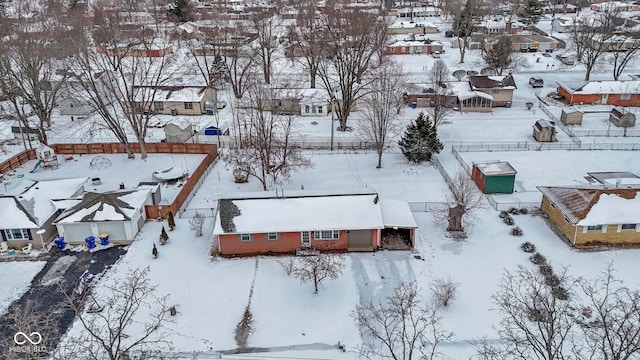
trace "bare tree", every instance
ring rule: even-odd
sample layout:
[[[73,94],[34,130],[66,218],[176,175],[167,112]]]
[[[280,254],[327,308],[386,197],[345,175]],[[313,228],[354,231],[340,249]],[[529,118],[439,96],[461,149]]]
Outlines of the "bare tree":
[[[452,109],[447,102],[450,95],[452,95],[452,91],[447,84],[449,70],[445,62],[441,59],[437,59],[429,72],[429,77],[432,82],[433,100],[432,106],[427,109],[427,113],[432,120],[435,127],[437,128],[446,118],[452,111]]]
[[[327,54],[320,63],[318,69],[318,74],[325,88],[332,97],[339,96],[339,100],[334,102],[334,110],[340,123],[338,130],[347,131],[347,120],[349,115],[356,103],[365,93],[372,78],[369,73],[374,65],[381,63],[381,59],[377,59],[378,49],[387,37],[387,24],[383,18],[375,14],[356,8],[345,8],[337,5],[325,8],[325,14],[321,18],[323,22],[320,30],[322,35],[321,40],[324,44]]]
[[[149,268],[129,270],[124,279],[111,281],[105,285],[106,291],[104,297],[96,296],[97,302],[104,306],[104,310],[94,313],[89,313],[85,311],[80,303],[67,294],[68,304],[75,312],[77,317],[77,325],[81,327],[79,332],[71,331],[64,342],[59,345],[54,355],[56,359],[66,359],[73,358],[122,360],[135,352],[149,355],[159,351],[165,346],[169,345],[168,334],[163,331],[163,325],[171,321],[167,318],[170,308],[167,304],[167,296],[161,297],[157,296],[157,286],[151,283],[149,277]],[[146,314],[140,314],[144,310]]]
[[[291,41],[291,57],[295,58],[298,51],[304,60],[305,67],[309,73],[310,88],[316,88],[316,80],[320,63],[323,57],[327,53],[322,40],[321,29],[322,23],[316,19],[317,8],[315,1],[302,1],[294,3],[298,12],[297,19],[297,26],[292,26],[289,30],[289,37]]]
[[[585,295],[585,300],[588,305],[582,309],[582,316],[578,317],[578,323],[586,336],[583,345],[583,354],[585,359],[605,359],[609,360],[636,359],[640,356],[640,292],[629,288],[622,285],[620,280],[615,277],[615,270],[610,262],[606,270],[595,280],[582,282],[582,289]]]
[[[237,125],[241,128],[235,131],[245,134],[242,138],[237,137],[234,144],[223,157],[226,162],[254,177],[260,182],[264,191],[272,186],[288,179],[292,172],[312,166],[311,162],[302,153],[300,149],[292,143],[292,137],[295,133],[293,116],[279,114],[275,107],[276,99],[286,91],[264,85],[256,84],[250,88],[246,97],[240,118],[245,122]]]
[[[257,52],[264,78],[264,82],[268,85],[271,81],[272,69],[272,65],[274,54],[278,48],[279,43],[278,40],[279,34],[282,26],[279,22],[279,17],[274,16],[271,12],[260,13],[254,14],[251,20],[252,27],[258,36],[257,40],[258,46]]]
[[[302,282],[310,282],[314,284],[314,293],[318,292],[321,285],[325,280],[330,279],[334,280],[339,278],[342,274],[345,264],[345,256],[342,254],[332,254],[319,252],[316,254],[299,257],[292,274]]]
[[[483,51],[483,58],[488,66],[496,70],[498,75],[502,75],[505,69],[507,69],[513,65],[513,50],[511,37],[502,35],[498,37],[492,44],[491,48],[487,51]]]
[[[295,258],[291,256],[287,256],[289,257],[282,258],[277,260],[277,261],[287,275],[291,275],[293,272],[295,268]]]
[[[190,228],[191,230],[195,232],[195,236],[200,238],[203,234],[203,227],[206,219],[202,213],[196,211],[195,215],[189,220]]]
[[[459,63],[464,63],[464,57],[474,30],[477,19],[483,15],[482,0],[468,0],[463,4],[458,0],[458,6],[453,7],[454,10],[453,15],[453,30],[458,38],[458,46],[460,55],[460,59]]]
[[[77,46],[70,70],[75,74],[72,85],[81,90],[88,103],[94,108],[101,117],[107,130],[111,131],[125,147],[130,158],[135,157],[129,143],[128,133],[132,132],[139,145],[141,158],[146,160],[146,139],[150,121],[157,109],[157,99],[179,64],[175,64],[171,55],[160,53],[164,47],[169,45],[168,40],[158,27],[143,27],[133,30],[125,28],[123,17],[128,15],[121,7],[116,9],[96,7],[94,12],[97,25],[83,24],[90,32],[76,40]],[[150,54],[157,51],[159,56]],[[80,16],[77,21],[83,21]]]
[[[406,88],[406,77],[400,65],[391,61],[387,61],[372,72],[371,76],[375,79],[371,81],[369,90],[362,100],[364,105],[361,110],[362,116],[362,120],[358,124],[356,128],[356,133],[357,137],[364,141],[368,141],[373,143],[378,159],[376,168],[382,168],[382,154],[391,144],[399,131],[397,104],[402,102],[403,95],[404,91],[401,89]]]
[[[430,80],[434,83],[438,84],[445,83],[448,79],[449,69],[443,59],[436,59],[431,69],[428,74]]]
[[[11,20],[3,19],[0,29],[0,71],[2,75],[0,82],[0,91],[9,99],[21,127],[36,130],[39,142],[44,144],[48,142],[46,131],[51,126],[51,117],[66,76],[62,60],[68,53],[69,29],[61,24],[59,16],[62,9],[52,2],[51,6],[34,9],[23,9],[29,13],[18,12],[22,7],[16,6],[17,12]],[[29,119],[33,116],[37,120]]]
[[[444,342],[453,339],[454,334],[443,329],[436,307],[427,304],[423,304],[416,287],[416,283],[402,283],[395,289],[392,295],[383,300],[370,301],[362,305],[358,305],[352,315],[364,337],[363,343],[359,349],[360,355],[368,359],[392,359],[396,360],[425,359],[434,359],[440,355],[438,348]]]
[[[451,302],[455,300],[457,296],[457,290],[459,283],[455,282],[450,278],[446,279],[436,279],[431,283],[430,288],[433,294],[433,301],[436,307],[447,308]]]
[[[616,44],[611,40],[610,46],[613,50],[612,56],[613,58],[613,69],[612,67],[613,74],[613,78],[617,81],[627,67],[628,65],[632,65],[635,61],[637,57],[636,56],[640,48],[640,41],[634,38],[633,43],[629,48],[623,49],[621,48],[622,44]]]
[[[464,232],[464,227],[463,220],[477,210],[483,208],[482,195],[475,184],[467,174],[463,172],[458,172],[449,185],[451,193],[447,195],[448,204],[447,211],[448,226],[446,231],[455,232]]]
[[[576,320],[574,312],[575,306],[571,297],[571,292],[574,288],[576,282],[565,271],[555,277],[553,283],[539,271],[520,266],[516,272],[505,271],[498,290],[492,297],[503,317],[497,330],[503,346],[492,347],[495,352],[510,355],[509,359],[530,359],[553,360],[568,359],[571,336]]]
[[[605,11],[597,13],[587,18],[579,18],[577,21],[578,26],[575,26],[571,36],[576,50],[577,60],[583,63],[586,68],[585,76],[584,80],[589,80],[591,73],[599,63],[603,54],[610,50],[610,42],[614,35],[615,26],[614,19],[617,12],[609,9],[613,11]]]

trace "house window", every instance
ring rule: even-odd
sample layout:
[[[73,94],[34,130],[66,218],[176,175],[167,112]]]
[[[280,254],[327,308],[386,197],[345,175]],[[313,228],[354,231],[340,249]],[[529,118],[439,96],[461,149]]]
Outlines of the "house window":
[[[310,107],[309,105],[305,105],[305,113],[309,113],[310,111]]]
[[[602,229],[602,225],[594,225],[590,226],[587,226],[587,231],[601,231]]]
[[[163,102],[154,102],[154,110],[157,111],[162,111],[163,109]]]
[[[134,108],[135,112],[141,112],[141,104],[142,106],[141,102],[134,102]]]
[[[30,235],[28,230],[26,229],[5,229],[7,230],[3,230],[6,238],[8,240],[28,240],[30,239]]]
[[[620,95],[620,100],[630,100],[631,98],[631,94],[629,93],[624,93]]]
[[[552,202],[550,202],[550,206],[553,208],[556,208],[556,205]]]
[[[493,89],[492,92],[493,94],[497,94],[501,91],[498,89]]]
[[[322,106],[318,106],[317,109],[318,113],[321,114],[323,113],[323,108]]]
[[[334,240],[339,239],[339,230],[324,230],[320,231],[315,231],[314,234],[314,239],[317,240]]]
[[[266,236],[267,240],[279,240],[280,237],[278,232],[270,232],[272,233],[267,233]]]
[[[621,227],[622,230],[635,230],[636,228],[636,224],[622,224]]]
[[[570,222],[568,218],[565,216],[564,218],[565,222],[569,223]]]
[[[251,234],[239,234],[239,237],[240,241],[244,242],[248,242],[253,241],[253,235]]]
[[[193,103],[191,102],[184,102],[184,108],[187,109],[193,109]]]

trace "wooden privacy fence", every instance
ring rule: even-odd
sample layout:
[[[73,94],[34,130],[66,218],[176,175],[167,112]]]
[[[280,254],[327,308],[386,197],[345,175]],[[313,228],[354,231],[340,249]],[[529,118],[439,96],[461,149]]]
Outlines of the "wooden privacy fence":
[[[178,215],[181,207],[189,197],[195,186],[199,183],[202,176],[206,173],[208,168],[214,161],[217,157],[217,144],[185,143],[178,144],[170,143],[147,143],[146,148],[148,154],[158,153],[179,154],[205,154],[205,158],[191,174],[186,182],[172,203],[168,205],[149,205],[145,206],[146,217],[153,219],[160,217],[166,218],[170,210],[174,215]],[[83,154],[103,154],[126,153],[125,148],[119,143],[92,143],[88,144],[58,144],[48,145],[58,154],[64,155]],[[36,159],[35,149],[29,149],[18,154],[0,164],[0,173],[6,173],[11,171],[31,160]],[[140,148],[138,143],[131,145],[134,152],[139,153]]]

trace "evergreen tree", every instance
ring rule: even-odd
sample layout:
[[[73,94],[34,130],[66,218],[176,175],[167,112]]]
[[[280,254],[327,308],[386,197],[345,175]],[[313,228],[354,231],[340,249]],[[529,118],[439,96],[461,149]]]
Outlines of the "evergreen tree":
[[[437,134],[437,129],[428,117],[422,111],[418,116],[416,120],[409,125],[401,139],[398,143],[404,156],[411,162],[419,163],[425,161],[430,161],[433,154],[439,153],[444,147],[440,141]]]
[[[518,14],[520,20],[527,25],[534,25],[538,23],[543,13],[543,8],[541,3],[537,0],[527,0],[523,5]]]
[[[160,244],[162,245],[166,244],[166,243],[169,238],[169,237],[166,231],[164,226],[163,226],[161,231],[160,238]]]
[[[175,222],[173,214],[170,210],[168,214],[168,220],[167,218],[168,224],[170,231],[173,231],[175,227]]]
[[[168,15],[172,18],[177,22],[181,23],[193,20],[193,7],[190,0],[173,0],[171,4],[169,5],[168,10]]]

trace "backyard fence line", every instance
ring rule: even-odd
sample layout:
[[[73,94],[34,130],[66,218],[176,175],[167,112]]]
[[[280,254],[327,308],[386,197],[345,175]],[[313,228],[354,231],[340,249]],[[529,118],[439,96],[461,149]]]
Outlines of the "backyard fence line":
[[[520,209],[525,208],[528,210],[538,209],[540,206],[540,202],[498,202],[493,196],[489,194],[485,194],[485,198],[486,198],[493,209],[499,211],[506,211],[512,208]]]
[[[182,208],[179,210],[179,214],[180,218],[191,218],[195,217],[196,214],[201,214],[206,218],[212,218],[216,216],[217,207],[211,207],[209,208]]]
[[[579,145],[581,144],[581,141],[575,133],[570,129],[563,124],[558,117],[551,113],[546,104],[539,98],[540,100],[538,103],[539,108],[548,116],[552,119],[559,128],[568,135],[573,142]]]
[[[576,135],[586,137],[640,137],[640,130],[624,129],[618,128],[614,126],[614,128],[602,129],[595,129],[573,130]]]
[[[541,143],[525,143],[519,142],[509,143],[505,143],[499,144],[484,144],[462,145],[452,145],[452,148],[460,152],[481,152],[504,151],[523,151],[530,150],[541,151],[564,150],[608,150],[631,151],[640,151],[640,143],[585,143],[577,144],[569,142]]]
[[[412,213],[413,212],[431,212],[436,211],[446,206],[447,202],[426,202],[412,201],[408,201],[407,203]]]
[[[375,144],[372,142],[353,140],[341,140],[337,141],[334,141],[333,149],[340,150],[374,150]],[[192,140],[197,143],[207,143],[216,144],[220,143],[220,148],[225,148],[230,146],[234,140],[232,136],[222,136],[219,140],[217,136],[211,136],[195,135]],[[312,141],[290,140],[289,144],[300,148],[313,150],[324,149],[328,150],[331,149],[331,141]]]
[[[432,162],[433,164],[443,177],[449,188],[453,193],[457,193],[457,188],[453,180],[449,175],[440,162],[436,154],[435,156],[435,153],[432,157]]]
[[[470,168],[467,163],[463,160],[461,156],[454,146],[452,146],[451,150],[454,156],[457,160],[458,162],[463,168],[467,174],[471,175],[472,172]]]
[[[179,214],[183,214],[189,209],[188,207],[191,201],[213,168],[217,163],[219,159],[219,156],[216,156],[214,160],[209,165],[205,170],[202,175],[198,180],[198,181],[183,203],[179,210]],[[191,215],[186,217],[192,217]],[[179,216],[182,217],[182,215]]]

